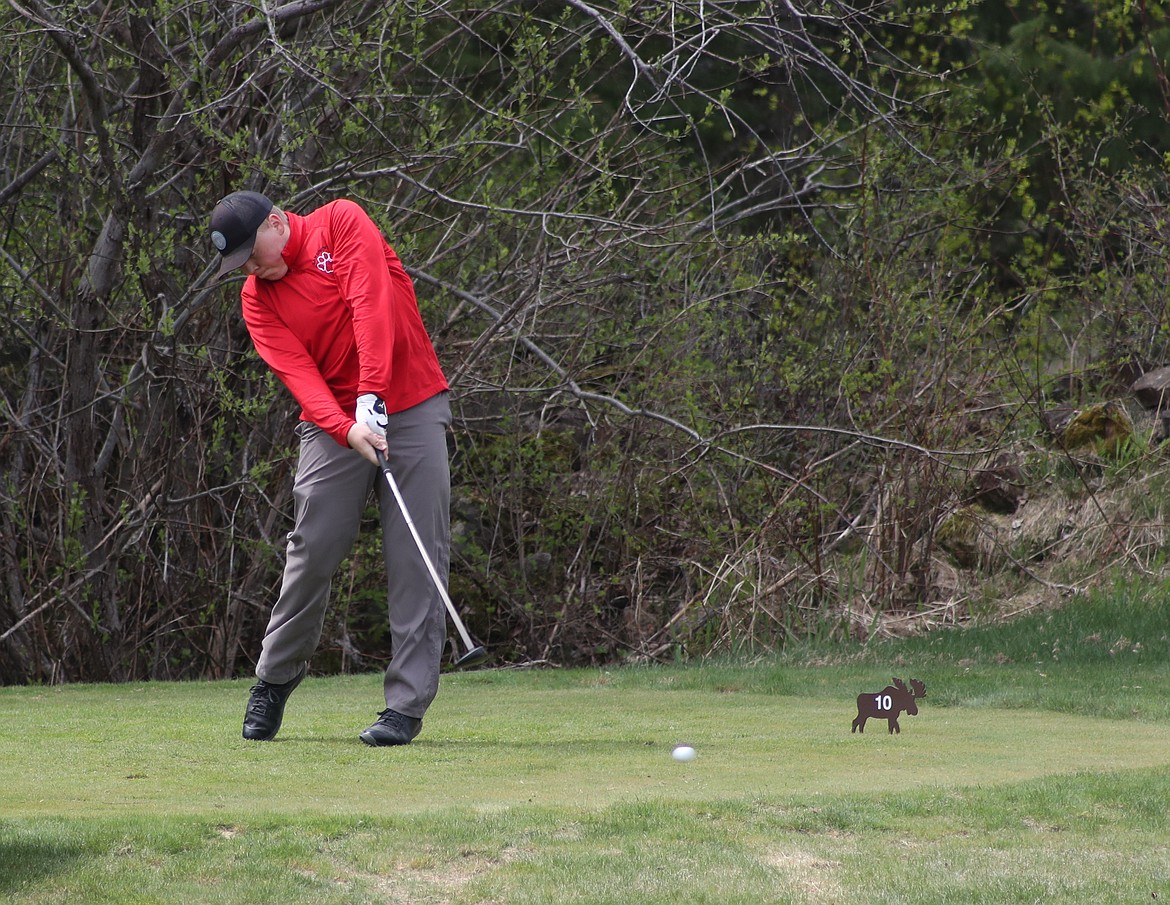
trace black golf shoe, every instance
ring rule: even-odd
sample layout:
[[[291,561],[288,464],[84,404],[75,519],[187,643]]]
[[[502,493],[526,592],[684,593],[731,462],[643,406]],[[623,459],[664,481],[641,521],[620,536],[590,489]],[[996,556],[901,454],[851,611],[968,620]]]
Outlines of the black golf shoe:
[[[288,698],[305,677],[307,670],[307,663],[292,680],[281,684],[273,684],[260,679],[251,689],[243,724],[243,739],[266,741],[275,737],[281,725],[286,702]]]
[[[372,746],[392,746],[409,744],[421,731],[422,719],[407,716],[388,708],[380,713],[377,721],[361,733],[359,737],[366,744]]]

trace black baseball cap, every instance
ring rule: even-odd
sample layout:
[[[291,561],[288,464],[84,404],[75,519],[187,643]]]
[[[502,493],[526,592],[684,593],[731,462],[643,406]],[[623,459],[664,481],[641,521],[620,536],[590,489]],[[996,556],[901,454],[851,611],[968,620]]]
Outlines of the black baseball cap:
[[[210,217],[211,242],[222,257],[216,279],[244,264],[252,254],[257,231],[275,205],[264,195],[254,191],[237,191],[223,198],[214,208]]]

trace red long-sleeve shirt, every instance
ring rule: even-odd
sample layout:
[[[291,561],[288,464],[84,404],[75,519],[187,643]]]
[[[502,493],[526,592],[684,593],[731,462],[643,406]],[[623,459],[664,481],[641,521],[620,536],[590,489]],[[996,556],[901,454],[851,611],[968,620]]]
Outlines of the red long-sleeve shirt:
[[[365,212],[354,201],[336,200],[304,216],[288,213],[290,236],[282,254],[289,272],[276,282],[247,277],[241,292],[243,315],[256,350],[302,406],[301,419],[317,424],[344,447],[353,423],[357,396],[371,392],[384,399],[389,413],[405,410],[449,388],[420,315],[412,283],[396,254]]]

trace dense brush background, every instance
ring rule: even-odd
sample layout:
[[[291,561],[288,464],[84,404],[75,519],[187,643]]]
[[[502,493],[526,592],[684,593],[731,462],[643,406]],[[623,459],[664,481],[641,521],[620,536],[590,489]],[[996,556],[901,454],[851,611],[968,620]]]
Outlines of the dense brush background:
[[[452,593],[473,631],[504,662],[576,664],[765,651],[806,635],[872,637],[1052,606],[1119,571],[1159,582],[1164,567],[1166,470],[1152,418],[1130,402],[1134,377],[1169,362],[1166,241],[1170,23],[1160,4],[969,2],[469,2],[99,3],[23,0],[0,9],[0,229],[0,683],[232,676],[249,672],[279,579],[290,512],[296,406],[253,353],[238,310],[238,280],[215,286],[205,215],[223,193],[248,187],[301,212],[343,195],[364,204],[408,266],[455,397]],[[377,669],[390,656],[377,532],[368,531],[339,574],[317,671]],[[1045,428],[1048,411],[1110,400],[1130,411],[1133,430],[1122,441],[1070,449]],[[1006,512],[971,504],[979,475],[1006,461],[1025,496]]]

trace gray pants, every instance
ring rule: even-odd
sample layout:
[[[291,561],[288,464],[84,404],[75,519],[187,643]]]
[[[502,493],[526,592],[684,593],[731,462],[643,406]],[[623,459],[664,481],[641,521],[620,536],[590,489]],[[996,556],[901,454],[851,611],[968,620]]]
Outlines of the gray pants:
[[[290,681],[315,652],[322,634],[332,578],[355,541],[372,486],[376,489],[380,511],[393,656],[384,676],[385,706],[407,716],[421,718],[437,693],[441,659],[446,636],[445,609],[381,471],[350,448],[341,446],[314,424],[300,424],[300,457],[294,485],[295,523],[289,537],[282,586],[270,618],[255,674],[272,684]],[[405,411],[390,415],[387,431],[389,464],[417,529],[443,581],[448,577],[450,542],[449,522],[450,476],[445,433],[452,420],[447,392],[442,393]]]

